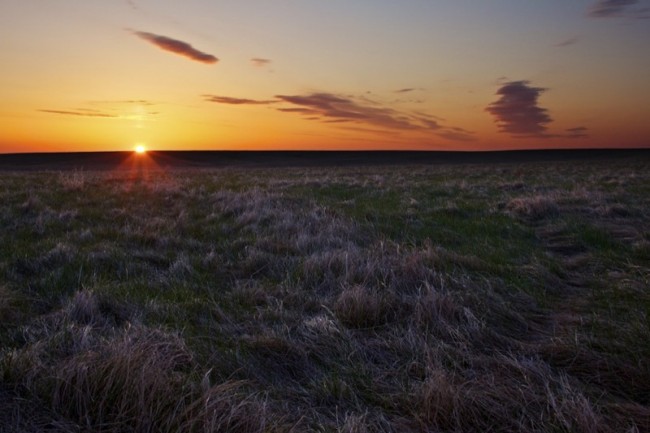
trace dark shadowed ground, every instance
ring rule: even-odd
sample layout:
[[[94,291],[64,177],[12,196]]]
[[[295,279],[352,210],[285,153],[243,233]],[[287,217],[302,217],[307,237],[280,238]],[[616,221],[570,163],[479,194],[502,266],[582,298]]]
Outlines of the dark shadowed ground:
[[[626,149],[621,150],[548,150],[489,152],[364,151],[183,151],[150,151],[144,156],[136,155],[132,152],[41,153],[9,154],[0,155],[0,170],[59,170],[74,169],[93,170],[130,169],[145,159],[162,168],[203,168],[233,166],[268,167],[301,167],[369,165],[430,164],[477,164],[598,160],[629,158],[649,158],[650,149]]]

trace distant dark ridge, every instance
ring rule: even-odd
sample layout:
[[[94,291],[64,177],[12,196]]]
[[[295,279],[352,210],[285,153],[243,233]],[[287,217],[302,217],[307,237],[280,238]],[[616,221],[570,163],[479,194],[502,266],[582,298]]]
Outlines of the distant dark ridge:
[[[641,159],[650,161],[650,149],[599,149],[595,150],[539,150],[517,151],[466,152],[426,151],[150,151],[144,156],[137,156],[132,152],[41,153],[7,154],[0,154],[0,170],[6,171],[17,170],[67,170],[71,169],[96,170],[129,169],[142,165],[146,159],[151,159],[159,168],[199,168],[222,167],[306,167],[329,166],[438,164],[475,164],[520,163],[595,160]]]

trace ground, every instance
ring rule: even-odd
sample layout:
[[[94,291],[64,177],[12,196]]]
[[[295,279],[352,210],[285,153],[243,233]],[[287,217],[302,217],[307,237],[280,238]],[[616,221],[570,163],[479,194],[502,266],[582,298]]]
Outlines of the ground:
[[[650,158],[640,157],[565,161],[416,164],[347,164],[342,167],[216,167],[95,170],[74,169],[3,172],[0,181],[0,317],[0,405],[11,409],[0,416],[0,431],[72,431],[403,432],[530,431],[549,432],[650,431],[650,291]]]

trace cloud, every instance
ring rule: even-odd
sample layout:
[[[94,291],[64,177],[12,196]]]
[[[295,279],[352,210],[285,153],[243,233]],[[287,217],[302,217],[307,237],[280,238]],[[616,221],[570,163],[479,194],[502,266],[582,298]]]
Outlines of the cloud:
[[[402,88],[404,89],[399,89],[394,92],[396,93],[407,93],[417,90],[414,88]]]
[[[394,110],[385,108],[380,108],[359,104],[351,99],[342,97],[327,93],[314,93],[309,95],[276,95],[277,98],[285,102],[309,109],[312,114],[316,114],[329,121],[336,119],[354,120],[379,126],[396,129],[417,129],[417,126],[412,123],[409,119],[403,116],[399,116]]]
[[[570,128],[566,129],[567,134],[565,136],[569,138],[583,138],[588,137],[588,128],[581,126],[579,127]]]
[[[101,100],[89,101],[89,104],[96,105],[129,105],[148,106],[152,106],[159,105],[155,102],[144,100],[139,100],[134,99],[130,100]]]
[[[132,33],[142,39],[156,46],[161,49],[190,59],[196,61],[207,64],[212,64],[216,63],[220,60],[213,55],[197,50],[189,44],[185,42],[167,37],[146,32],[131,30]]]
[[[204,99],[209,102],[217,103],[221,104],[238,105],[266,105],[276,103],[280,101],[275,100],[256,100],[241,98],[229,97],[223,96],[211,95],[205,94],[207,95],[202,95]]]
[[[577,37],[571,37],[571,38],[564,40],[554,45],[556,47],[565,47],[576,44],[579,40],[579,38]]]
[[[268,65],[272,62],[271,61],[270,59],[260,58],[251,58],[250,60],[253,65],[257,67],[263,67]]]
[[[65,110],[42,109],[38,109],[37,111],[45,113],[62,115],[71,116],[88,117],[109,118],[117,118],[118,116],[96,110],[87,109]]]
[[[368,126],[379,127],[385,130],[396,130],[429,132],[449,140],[460,140],[465,141],[474,139],[473,133],[459,128],[454,128],[443,126],[431,116],[420,113],[414,114],[398,111],[391,108],[386,108],[366,99],[359,101],[352,98],[328,93],[313,93],[305,95],[276,95],[277,99],[294,106],[289,108],[284,107],[278,108],[278,111],[301,114],[312,120],[316,120],[326,123],[354,123]]]
[[[646,19],[650,18],[650,8],[630,9],[630,7],[639,3],[639,0],[598,0],[595,4],[591,6],[587,13],[588,17],[599,18],[624,17],[640,19]]]
[[[500,131],[517,136],[530,136],[543,137],[547,136],[545,133],[547,129],[546,125],[552,121],[547,109],[538,106],[538,98],[546,89],[529,86],[529,81],[513,81],[503,84],[496,93],[500,98],[485,109],[496,118]]]

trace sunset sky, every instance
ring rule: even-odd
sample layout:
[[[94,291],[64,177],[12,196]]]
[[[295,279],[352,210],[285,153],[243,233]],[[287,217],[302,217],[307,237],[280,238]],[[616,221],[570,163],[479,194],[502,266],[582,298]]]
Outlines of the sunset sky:
[[[137,144],[160,150],[376,149],[465,150],[607,147],[650,147],[650,0],[402,0],[0,0],[0,152],[133,150]]]

